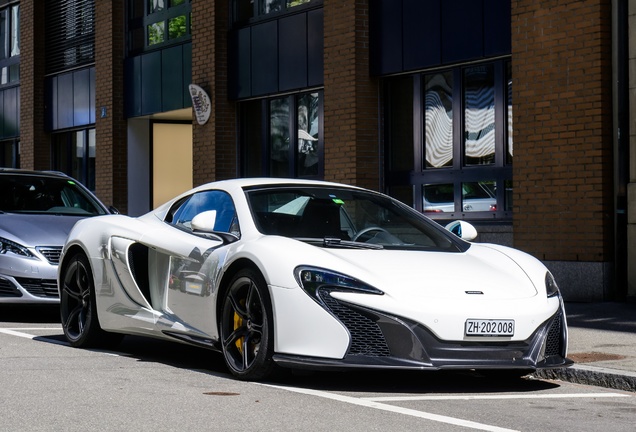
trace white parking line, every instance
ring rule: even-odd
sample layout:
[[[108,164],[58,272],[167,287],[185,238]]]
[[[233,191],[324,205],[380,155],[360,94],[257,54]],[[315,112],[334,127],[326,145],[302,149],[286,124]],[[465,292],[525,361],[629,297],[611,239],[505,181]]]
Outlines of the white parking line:
[[[30,339],[34,339],[36,336],[29,334],[17,331],[13,329],[6,328],[4,329],[0,329],[0,333],[8,334],[9,335],[21,337]],[[24,330],[26,329],[22,329],[20,330]]]
[[[63,331],[62,327],[21,327],[17,328],[8,328],[0,329],[0,331],[3,330],[24,331]]]
[[[43,328],[0,328],[0,333],[29,339],[33,340],[36,338],[45,339],[49,342],[53,344],[64,345],[69,345],[68,342],[55,340],[56,339],[50,339],[46,336],[40,335],[34,335],[22,332],[25,331],[47,331],[51,330],[62,331],[62,328],[47,327]]]
[[[266,384],[260,384],[262,385],[298,393],[315,396],[370,408],[397,413],[453,425],[485,431],[500,432],[513,432],[513,430],[452,417],[446,416],[380,403],[372,400],[352,397],[316,390]]]
[[[419,396],[374,397],[361,398],[368,401],[385,402],[418,401],[460,400],[476,400],[535,399],[540,399],[595,398],[628,397],[632,397],[632,395],[620,393],[570,393],[568,394],[528,394],[506,395],[441,395]]]

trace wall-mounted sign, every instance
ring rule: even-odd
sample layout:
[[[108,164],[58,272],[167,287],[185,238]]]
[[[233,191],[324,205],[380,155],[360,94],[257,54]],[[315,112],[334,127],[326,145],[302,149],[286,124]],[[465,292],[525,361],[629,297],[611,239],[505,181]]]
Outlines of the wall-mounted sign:
[[[211,105],[210,98],[206,92],[199,86],[194,84],[190,84],[189,89],[195,114],[198,124],[201,125],[205,124],[208,120],[210,116],[211,110]]]

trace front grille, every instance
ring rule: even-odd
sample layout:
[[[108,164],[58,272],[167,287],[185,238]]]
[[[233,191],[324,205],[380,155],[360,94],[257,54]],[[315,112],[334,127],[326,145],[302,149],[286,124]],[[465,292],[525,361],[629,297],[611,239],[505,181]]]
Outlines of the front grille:
[[[56,280],[42,279],[16,278],[17,282],[26,290],[32,295],[38,297],[55,298],[59,297]]]
[[[0,278],[0,297],[21,297],[22,293],[15,287],[13,283],[6,279]]]
[[[319,297],[333,314],[337,317],[348,330],[351,336],[351,344],[348,351],[348,355],[361,355],[377,357],[390,356],[391,354],[383,334],[376,322],[354,309],[332,297],[328,291],[320,291]]]
[[[50,246],[52,247],[38,247],[36,248],[47,260],[50,264],[55,265],[59,265],[60,256],[62,251],[62,247],[56,247]]]
[[[562,339],[561,335],[562,323],[562,315],[560,311],[553,319],[549,329],[548,334],[546,338],[545,357],[553,356],[557,356],[561,355],[562,351]]]

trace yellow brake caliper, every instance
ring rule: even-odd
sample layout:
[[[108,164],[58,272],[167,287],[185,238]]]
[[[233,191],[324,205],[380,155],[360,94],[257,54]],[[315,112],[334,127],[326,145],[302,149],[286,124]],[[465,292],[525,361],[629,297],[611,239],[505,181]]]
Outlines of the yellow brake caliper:
[[[233,330],[235,331],[243,325],[243,319],[239,316],[237,312],[235,310],[234,315],[234,321],[233,319],[234,325]],[[243,351],[243,343],[244,337],[240,337],[242,338],[237,339],[235,343],[235,344],[237,348],[242,355]],[[244,300],[240,302],[243,307],[244,305]]]

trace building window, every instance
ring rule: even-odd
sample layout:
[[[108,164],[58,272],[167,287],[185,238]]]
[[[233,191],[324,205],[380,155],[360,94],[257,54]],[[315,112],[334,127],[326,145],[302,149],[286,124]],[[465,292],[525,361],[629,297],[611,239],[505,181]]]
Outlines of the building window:
[[[15,140],[9,140],[5,141],[0,141],[0,167],[11,168],[19,168],[20,166],[19,141]]]
[[[309,4],[313,4],[322,3],[322,0],[231,0],[232,7],[233,23],[240,23],[249,21],[255,18],[261,18],[277,14],[281,14],[294,12],[297,7]]]
[[[95,0],[59,0],[46,2],[46,74],[52,74],[71,69],[94,64],[95,58]]]
[[[13,4],[0,9],[0,86],[5,85],[13,84],[19,81],[20,66],[19,62],[20,50],[20,23],[19,18],[20,12],[20,8],[19,4]]]
[[[191,0],[128,0],[128,44],[129,54],[133,55],[151,49],[160,48],[191,40]]]
[[[53,169],[59,171],[63,172],[75,178],[92,191],[95,191],[95,153],[96,147],[95,128],[53,134],[52,139]]]
[[[295,177],[306,178],[322,178],[323,170],[322,109],[322,90],[300,94],[240,103],[240,137],[242,153],[242,172],[244,176]]]
[[[512,112],[510,66],[509,61],[499,61],[390,79],[386,84],[385,120],[387,132],[387,183],[390,194],[412,205],[435,219],[510,219],[512,207]]]

